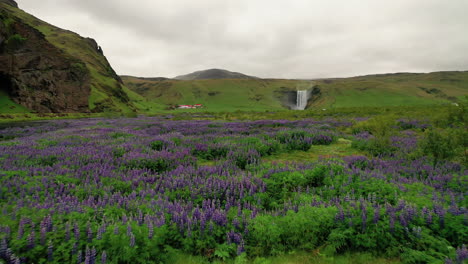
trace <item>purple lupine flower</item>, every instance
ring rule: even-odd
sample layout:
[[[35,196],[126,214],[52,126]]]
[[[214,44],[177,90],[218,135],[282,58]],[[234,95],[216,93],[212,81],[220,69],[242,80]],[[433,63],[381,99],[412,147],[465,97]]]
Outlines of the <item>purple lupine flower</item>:
[[[79,241],[80,239],[80,230],[78,225],[75,221],[74,226],[74,232],[75,240]]]
[[[0,241],[0,258],[5,258],[6,256],[6,252],[8,248],[8,246],[7,241],[5,237],[3,237]]]
[[[35,232],[33,229],[29,235],[28,234],[27,241],[27,245],[29,249],[33,249],[35,246]]]
[[[139,208],[138,212],[137,221],[140,226],[144,223],[143,222],[144,217],[142,212]]]
[[[85,260],[85,264],[94,264],[95,262],[95,257],[96,251],[93,247],[93,249],[90,249],[87,245],[86,249]]]
[[[465,244],[463,244],[462,247],[458,248],[457,247],[456,253],[457,257],[456,255],[457,264],[460,263],[460,264],[464,263],[465,260],[468,259],[468,250]]]
[[[116,235],[120,234],[119,233],[119,227],[117,226],[114,227],[114,232],[112,232]]]
[[[240,244],[240,243],[242,240],[242,235],[231,230],[227,234],[227,239],[228,243],[231,243]]]
[[[7,259],[11,259],[14,255],[11,249],[9,248],[7,248],[5,254],[5,258]]]
[[[104,224],[102,225],[98,228],[97,237],[95,237],[99,240],[101,240],[103,235],[104,234],[106,230],[106,226]]]
[[[72,252],[71,251],[72,255],[78,254],[77,253],[78,245],[78,241],[77,241],[73,243]]]
[[[105,264],[107,260],[107,255],[106,251],[103,251],[101,257],[101,264]]]
[[[434,212],[439,218],[439,224],[443,229],[444,225],[444,222],[446,211],[443,207],[442,205],[434,205]]]
[[[241,242],[238,246],[237,249],[237,255],[241,255],[244,251],[245,253],[244,242],[242,239]]]
[[[240,224],[238,219],[239,218],[235,217],[232,222],[232,224],[235,228],[239,228]]]
[[[94,246],[91,250],[91,263],[94,264],[96,260],[96,254],[97,256],[96,249]]]
[[[18,240],[22,239],[24,233],[25,223],[26,225],[26,220],[23,218],[21,218],[19,224],[18,229],[18,233],[17,238]]]
[[[132,227],[129,225],[127,225],[127,236],[131,236],[129,235],[132,234]]]
[[[407,219],[406,218],[404,214],[402,212],[399,216],[400,223],[403,227],[407,227],[408,225]]]
[[[422,210],[423,215],[425,215],[425,220],[427,225],[431,225],[433,221],[432,217],[432,213],[433,212],[429,211],[425,206]]]
[[[344,211],[342,207],[340,205],[339,210],[339,212],[337,214],[335,218],[338,221],[344,221],[345,217]]]
[[[377,224],[380,219],[380,205],[377,205],[374,210],[374,214],[373,221],[374,224]]]
[[[81,264],[82,262],[82,252],[80,249],[77,254],[77,264]]]

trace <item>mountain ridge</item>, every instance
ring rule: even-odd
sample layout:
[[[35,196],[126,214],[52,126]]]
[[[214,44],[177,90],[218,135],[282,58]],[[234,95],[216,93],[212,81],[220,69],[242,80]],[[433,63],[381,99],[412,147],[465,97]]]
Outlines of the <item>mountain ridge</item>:
[[[180,80],[194,80],[217,79],[259,79],[258,77],[252,76],[247,75],[242,73],[229,71],[224,69],[212,68],[213,69],[209,69],[197,71],[187,74],[183,75],[179,75],[171,79]]]

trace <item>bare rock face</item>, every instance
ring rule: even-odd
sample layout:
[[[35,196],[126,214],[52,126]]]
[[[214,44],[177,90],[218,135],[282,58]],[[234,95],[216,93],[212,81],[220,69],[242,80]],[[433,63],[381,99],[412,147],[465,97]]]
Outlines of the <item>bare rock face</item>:
[[[13,101],[37,112],[89,112],[88,99],[90,92],[90,74],[84,63],[78,59],[70,57],[47,41],[41,32],[20,21],[16,20],[5,23],[5,18],[8,14],[0,14],[0,69],[0,89],[7,92]],[[0,2],[6,2],[10,4],[17,4],[12,0],[0,0]]]

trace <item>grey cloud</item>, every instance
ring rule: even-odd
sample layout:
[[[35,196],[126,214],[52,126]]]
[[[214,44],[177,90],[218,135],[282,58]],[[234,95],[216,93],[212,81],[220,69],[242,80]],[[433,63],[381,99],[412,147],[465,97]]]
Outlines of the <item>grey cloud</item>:
[[[331,77],[402,71],[468,70],[468,36],[465,32],[468,22],[468,17],[464,14],[468,8],[468,0],[390,0],[287,0],[135,0],[131,1],[117,0],[18,0],[20,7],[53,24],[96,39],[103,48],[106,55],[118,73],[142,76],[166,76],[171,77],[197,70],[216,67],[264,77],[291,78]]]

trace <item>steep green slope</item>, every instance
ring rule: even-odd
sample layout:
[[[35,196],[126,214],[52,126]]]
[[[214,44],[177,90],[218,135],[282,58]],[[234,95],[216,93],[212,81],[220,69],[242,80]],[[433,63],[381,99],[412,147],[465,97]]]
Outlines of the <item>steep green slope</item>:
[[[315,101],[311,103],[315,106],[334,107],[375,106],[421,105],[435,104],[442,103],[455,102],[462,97],[468,95],[468,72],[435,72],[426,74],[404,73],[362,76],[358,77],[322,80],[316,81],[317,85],[320,89],[322,95]]]
[[[2,0],[0,3],[0,11],[2,14],[2,23],[5,34],[11,32],[17,35],[25,34],[37,36],[40,41],[44,40],[40,46],[34,47],[33,39],[24,36],[26,44],[30,47],[26,50],[19,50],[16,53],[34,53],[35,57],[37,53],[41,53],[39,60],[45,57],[54,59],[60,57],[62,65],[59,69],[63,72],[68,67],[75,66],[81,71],[89,93],[81,95],[86,97],[88,101],[89,110],[94,112],[111,111],[115,111],[130,112],[136,109],[132,103],[128,95],[124,92],[124,88],[120,78],[112,68],[97,43],[92,39],[82,37],[77,34],[70,31],[64,30],[49,24],[15,7],[8,1]],[[43,78],[46,69],[40,69],[37,75]],[[44,81],[53,83],[57,80],[46,80]],[[21,98],[14,101],[21,102]],[[10,72],[11,68],[4,71]],[[11,54],[16,55],[13,50]],[[69,61],[70,66],[66,66]],[[34,86],[29,88],[34,90]],[[22,93],[22,97],[27,96]],[[50,101],[54,99],[46,98]]]
[[[12,101],[9,97],[7,93],[1,90],[0,91],[0,113],[4,113],[8,114],[13,113],[28,113],[29,111],[28,109]]]
[[[284,109],[288,107],[284,101],[288,94],[290,100],[295,101],[294,90],[313,89],[312,95],[307,108],[319,107],[325,108],[372,106],[396,106],[429,105],[455,102],[464,96],[468,95],[468,72],[437,72],[425,74],[402,73],[396,74],[373,75],[349,78],[315,80],[311,81],[295,80],[267,80],[261,79],[239,80],[235,79],[195,80],[185,81],[181,80],[159,79],[152,80],[126,76],[122,78],[128,88],[160,106],[158,109],[170,109],[171,106],[179,104],[204,104],[206,111],[225,111],[246,110],[259,111]]]

